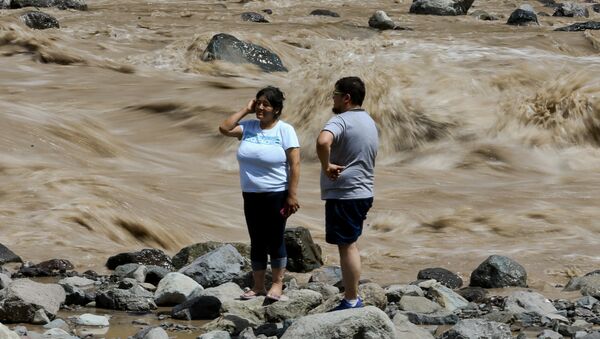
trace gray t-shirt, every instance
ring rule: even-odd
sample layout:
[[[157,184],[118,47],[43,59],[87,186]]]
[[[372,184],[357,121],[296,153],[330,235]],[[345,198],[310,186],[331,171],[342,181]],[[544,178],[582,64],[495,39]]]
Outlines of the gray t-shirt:
[[[320,185],[321,189],[321,199],[359,199],[373,197],[373,184],[375,160],[378,149],[378,133],[375,123],[365,110],[352,110],[333,116],[326,124],[323,129],[332,133],[334,138],[330,154],[330,162],[337,165],[346,166],[336,181],[332,181],[321,171]]]

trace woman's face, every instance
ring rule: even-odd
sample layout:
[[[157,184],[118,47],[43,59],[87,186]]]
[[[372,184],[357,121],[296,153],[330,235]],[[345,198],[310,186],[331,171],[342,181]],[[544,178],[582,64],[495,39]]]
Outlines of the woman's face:
[[[264,95],[259,97],[256,101],[255,111],[257,119],[262,122],[269,123],[275,120],[275,115],[276,113],[270,102],[266,98]]]

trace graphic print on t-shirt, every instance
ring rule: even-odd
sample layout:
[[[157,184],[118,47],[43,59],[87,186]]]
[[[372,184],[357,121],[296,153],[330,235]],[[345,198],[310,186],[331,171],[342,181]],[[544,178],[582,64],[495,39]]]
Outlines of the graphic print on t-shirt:
[[[278,136],[274,136],[266,135],[254,132],[255,131],[247,131],[243,136],[242,140],[245,141],[257,144],[270,145],[282,145],[282,142],[280,137]]]

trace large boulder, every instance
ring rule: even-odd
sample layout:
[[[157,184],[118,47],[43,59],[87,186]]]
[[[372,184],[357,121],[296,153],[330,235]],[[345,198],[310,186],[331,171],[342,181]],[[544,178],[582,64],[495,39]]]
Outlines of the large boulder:
[[[464,308],[468,305],[468,301],[458,294],[453,291],[447,287],[439,283],[435,283],[429,288],[428,293],[431,297],[435,301],[447,310],[451,312],[455,311],[455,310]]]
[[[283,321],[287,319],[292,319],[299,318],[308,314],[309,311],[319,305],[322,301],[322,297],[320,293],[309,290],[295,290],[286,293],[290,300],[283,302],[275,302],[269,305],[265,308],[266,318],[269,322],[276,322]]]
[[[11,0],[0,0],[0,9],[10,9],[10,4]],[[0,245],[1,247],[1,243]]]
[[[210,320],[219,317],[222,303],[219,299],[213,296],[200,296],[187,300],[183,303],[174,307],[172,310],[172,317],[176,319],[191,320]]]
[[[527,7],[519,8],[512,12],[507,22],[508,25],[526,26],[527,25],[539,25],[538,21],[537,16],[533,10],[534,9]]]
[[[234,63],[250,63],[255,65],[267,72],[278,72],[280,71],[287,72],[279,56],[264,47],[240,40],[230,34],[220,33],[214,36],[208,44],[201,57],[203,61],[223,60]]]
[[[172,270],[173,268],[171,258],[162,251],[158,249],[144,249],[137,252],[122,253],[109,257],[106,263],[106,267],[112,270],[121,265],[133,263],[143,265],[153,265],[163,267]]]
[[[542,295],[535,292],[517,291],[510,295],[505,301],[504,310],[513,314],[532,313],[542,316],[546,316],[550,314],[555,314],[558,312],[554,305]]]
[[[589,22],[577,23],[568,26],[555,29],[555,31],[575,31],[596,30],[600,30],[600,22],[596,21],[587,21]]]
[[[428,314],[435,313],[442,310],[442,307],[438,304],[424,297],[420,296],[410,296],[406,295],[401,298],[398,304],[401,310],[409,312],[412,312],[424,314]]]
[[[184,274],[190,277],[204,287],[214,287],[230,281],[242,274],[242,267],[244,263],[244,259],[232,245],[226,244],[198,258],[191,264],[180,269],[179,272]]]
[[[471,273],[470,282],[470,286],[477,286],[485,288],[499,288],[512,286],[521,287],[527,287],[527,274],[524,268],[514,260],[503,256],[496,255],[492,255],[479,265],[476,270]]]
[[[570,2],[562,3],[558,6],[552,16],[561,17],[589,17],[589,11],[584,5],[576,3]]]
[[[90,302],[95,300],[95,292],[93,289],[95,285],[95,281],[82,277],[77,277],[76,276],[62,279],[58,282],[63,288],[65,290],[66,296],[65,304],[70,305],[85,305]]]
[[[16,8],[31,7],[55,7],[62,10],[69,9],[83,10],[87,10],[87,5],[84,0],[11,0],[10,7],[14,9]]]
[[[308,229],[303,227],[285,229],[284,236],[288,259],[286,270],[293,272],[308,272],[320,267],[323,265],[322,254],[321,248],[316,244],[314,242]]]
[[[157,308],[156,304],[154,302],[154,294],[146,290],[139,285],[135,285],[129,289],[111,288],[99,292],[96,296],[96,307],[109,309],[130,311],[143,312],[149,312]]]
[[[205,289],[197,289],[190,295],[188,299],[201,296],[213,296],[219,299],[223,304],[224,302],[239,299],[240,295],[243,294],[243,290],[236,284],[232,282],[229,282],[218,286]]]
[[[418,272],[417,279],[424,280],[434,279],[445,286],[452,289],[456,289],[461,287],[463,283],[462,279],[459,276],[448,270],[443,268],[426,268]]]
[[[177,305],[182,303],[197,289],[201,290],[203,289],[201,285],[191,278],[183,274],[175,272],[170,273],[162,279],[157,287],[154,297],[155,303],[159,306]]]
[[[20,336],[14,332],[4,325],[0,323],[0,338],[5,339],[20,339]]]
[[[454,327],[442,334],[441,339],[452,339],[475,338],[513,339],[512,337],[509,325],[480,319],[467,319],[459,321]]]
[[[309,282],[319,282],[334,286],[341,282],[342,278],[341,267],[337,266],[325,266],[320,268],[313,271],[309,279]]]
[[[23,22],[29,27],[33,29],[38,29],[40,30],[52,28],[60,28],[58,20],[54,17],[48,14],[38,11],[30,11],[25,13],[20,17]]]
[[[179,269],[190,264],[199,257],[227,244],[232,245],[244,258],[249,263],[247,264],[249,270],[250,256],[250,245],[246,243],[234,242],[224,243],[212,241],[207,241],[209,242],[198,243],[188,246],[182,249],[172,258],[172,262],[175,269]]]
[[[69,260],[63,259],[52,259],[36,264],[32,264],[28,262],[23,265],[22,266],[17,274],[19,276],[31,277],[48,276],[54,276],[65,273],[65,272],[74,268],[73,264]]]
[[[0,245],[0,265],[3,265],[7,263],[14,262],[18,262],[18,263],[22,262],[22,259],[17,255],[5,246],[1,244]]]
[[[434,336],[430,332],[423,328],[417,326],[410,322],[406,316],[402,314],[396,314],[393,319],[393,323],[395,327],[396,333],[396,339],[434,339]]]
[[[474,0],[413,0],[409,13],[420,14],[450,16],[463,15],[467,14],[468,10],[471,6]]]
[[[382,310],[384,310],[387,304],[387,297],[385,291],[382,287],[375,283],[367,283],[359,285],[358,293],[362,298],[365,305],[369,305],[377,307]]]
[[[309,332],[312,339],[355,338],[396,338],[395,326],[386,314],[376,307],[368,306],[367,307],[326,313],[309,315],[298,319],[287,329],[281,338],[284,339],[292,339],[306,337]]]
[[[62,287],[57,284],[43,284],[32,281],[28,279],[19,279],[10,284],[8,287],[0,291],[0,322],[8,322],[12,323],[17,322],[33,322],[37,312],[41,310],[49,318],[54,318],[59,309],[61,304],[65,302],[66,294]]]

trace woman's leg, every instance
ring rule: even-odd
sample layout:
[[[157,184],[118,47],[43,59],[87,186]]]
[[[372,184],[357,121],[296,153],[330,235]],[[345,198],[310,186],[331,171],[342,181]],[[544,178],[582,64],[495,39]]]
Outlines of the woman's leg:
[[[284,237],[285,227],[287,218],[283,217],[279,211],[285,206],[287,191],[271,193],[270,206],[268,225],[269,229],[268,246],[271,261],[272,275],[272,285],[269,291],[270,295],[278,296],[282,295],[284,274],[287,263],[287,255]]]
[[[254,283],[252,289],[256,294],[262,294],[266,291],[265,280],[265,276],[267,264],[267,244],[264,232],[260,229],[264,227],[264,222],[261,211],[264,198],[264,194],[258,193],[247,193],[243,192],[244,202],[244,211],[248,230],[251,242],[251,260]]]

